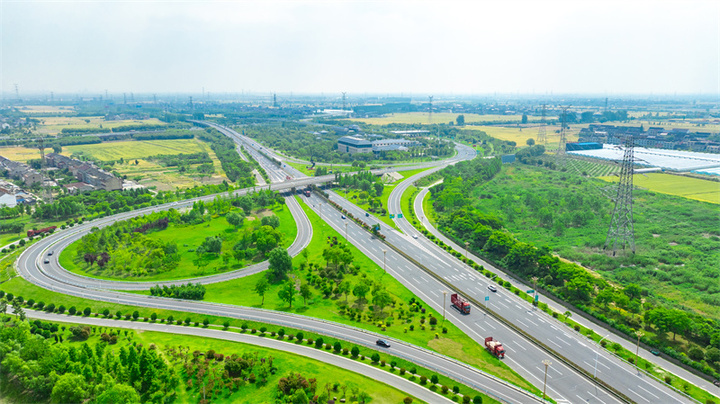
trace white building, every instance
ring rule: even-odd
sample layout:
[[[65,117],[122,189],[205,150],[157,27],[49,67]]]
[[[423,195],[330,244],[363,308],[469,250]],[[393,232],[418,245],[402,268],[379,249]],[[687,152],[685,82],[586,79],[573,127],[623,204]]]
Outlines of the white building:
[[[12,208],[16,206],[17,205],[17,201],[15,195],[8,193],[1,193],[0,196],[0,207],[8,207]]]

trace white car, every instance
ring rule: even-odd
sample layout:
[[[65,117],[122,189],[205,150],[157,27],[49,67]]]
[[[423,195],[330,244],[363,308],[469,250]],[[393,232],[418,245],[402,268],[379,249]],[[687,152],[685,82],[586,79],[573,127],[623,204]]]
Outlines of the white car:
[[[418,235],[417,234],[413,234],[412,236],[414,239],[418,239]]]

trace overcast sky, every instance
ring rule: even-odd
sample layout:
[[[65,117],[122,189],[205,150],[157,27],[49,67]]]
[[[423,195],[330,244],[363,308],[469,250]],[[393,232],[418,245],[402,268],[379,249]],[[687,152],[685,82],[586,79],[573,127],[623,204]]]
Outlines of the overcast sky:
[[[699,93],[720,95],[720,1],[606,1],[282,1],[183,1],[97,1],[41,2],[0,0],[2,61],[0,90],[13,94],[16,82],[21,93],[40,92],[172,92],[218,92],[338,93],[443,93],[447,94],[528,93],[670,94]]]

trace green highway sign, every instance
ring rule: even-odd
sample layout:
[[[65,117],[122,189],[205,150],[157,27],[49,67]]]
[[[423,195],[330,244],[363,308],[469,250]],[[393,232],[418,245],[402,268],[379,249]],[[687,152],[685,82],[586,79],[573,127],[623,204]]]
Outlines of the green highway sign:
[[[536,291],[532,290],[527,290],[526,294],[527,293],[530,293],[528,294],[533,293]]]

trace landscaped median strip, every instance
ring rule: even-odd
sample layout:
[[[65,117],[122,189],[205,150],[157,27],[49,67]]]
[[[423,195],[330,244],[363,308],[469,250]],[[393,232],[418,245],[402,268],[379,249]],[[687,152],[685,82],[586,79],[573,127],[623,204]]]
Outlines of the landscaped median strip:
[[[131,322],[127,325],[120,323],[121,319],[86,317],[78,318],[74,316],[50,313],[33,310],[27,310],[28,317],[51,321],[86,324],[99,326],[135,329],[215,338],[256,345],[262,345],[271,348],[311,357],[313,353],[332,350],[334,353],[324,352],[320,355],[324,356],[325,362],[341,367],[348,361],[360,362],[365,368],[372,369],[367,375],[381,381],[390,373],[394,379],[403,381],[396,387],[405,392],[432,403],[439,402],[454,402],[445,395],[451,394],[466,403],[472,401],[470,395],[463,395],[451,390],[446,386],[440,384],[439,379],[435,384],[426,376],[420,376],[419,372],[409,373],[407,379],[403,376],[407,373],[404,368],[398,368],[394,356],[383,354],[388,360],[381,360],[373,354],[372,364],[378,365],[365,364],[364,360],[370,358],[355,351],[351,358],[341,358],[348,355],[351,351],[346,348],[337,349],[339,341],[324,343],[321,338],[314,340],[310,338],[301,340],[295,339],[296,343],[289,342],[295,337],[290,334],[252,329],[248,335],[245,328],[238,332],[228,331],[228,327],[223,327],[223,330],[212,329],[206,326],[200,329],[188,326],[172,327],[170,323],[142,322]],[[500,402],[509,402],[492,393],[484,392]],[[254,334],[268,342],[260,344],[251,336]],[[528,393],[528,397],[540,402],[539,398]],[[417,379],[419,384],[427,387],[432,393],[416,384]],[[398,369],[398,374],[393,373]],[[288,341],[284,341],[286,335]],[[272,338],[263,338],[268,336]]]

